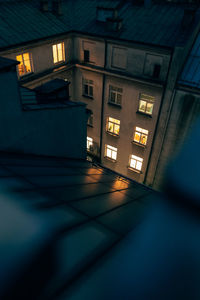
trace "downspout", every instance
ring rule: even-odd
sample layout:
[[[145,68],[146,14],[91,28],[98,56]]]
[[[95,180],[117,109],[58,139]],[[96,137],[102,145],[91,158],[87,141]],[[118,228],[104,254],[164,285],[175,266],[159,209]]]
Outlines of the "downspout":
[[[101,113],[101,117],[100,134],[100,162],[101,162],[103,150],[102,147],[103,149],[103,130],[104,114],[104,104],[105,88],[105,80],[106,76],[107,75],[103,74],[102,85],[102,98]],[[104,59],[104,69],[106,69],[107,63],[107,40],[105,40],[105,44]]]

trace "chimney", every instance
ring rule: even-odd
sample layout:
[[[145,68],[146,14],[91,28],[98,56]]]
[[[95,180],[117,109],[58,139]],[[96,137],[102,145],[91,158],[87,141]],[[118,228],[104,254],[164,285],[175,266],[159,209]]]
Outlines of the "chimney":
[[[59,0],[53,0],[52,5],[52,10],[53,14],[58,15],[62,15],[62,4],[61,2],[63,1]]]
[[[188,8],[184,10],[184,13],[181,25],[183,29],[187,29],[193,22],[195,17],[196,9],[192,8]]]
[[[40,10],[43,12],[48,12],[48,0],[40,0]]]

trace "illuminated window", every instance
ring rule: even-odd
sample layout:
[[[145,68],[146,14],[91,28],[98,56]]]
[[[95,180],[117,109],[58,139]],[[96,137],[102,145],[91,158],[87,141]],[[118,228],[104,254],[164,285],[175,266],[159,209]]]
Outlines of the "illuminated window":
[[[133,138],[134,142],[144,145],[148,144],[147,143],[148,134],[148,130],[143,129],[139,127],[136,127],[135,129],[134,136]]]
[[[32,72],[31,59],[31,57],[30,53],[24,53],[16,56],[16,60],[20,62],[20,64],[18,66],[18,72],[19,76],[22,76]]]
[[[89,137],[87,137],[87,149],[88,151],[92,151],[93,143],[93,139]]]
[[[83,79],[83,95],[89,97],[93,98],[93,80]]]
[[[55,64],[59,62],[64,61],[65,57],[64,59],[64,43],[58,43],[60,44],[56,44],[52,46],[53,52],[53,60]]]
[[[107,120],[107,132],[111,133],[115,135],[119,135],[120,127],[120,120],[119,120],[109,117]]]
[[[145,94],[140,94],[139,105],[139,112],[142,112],[149,115],[152,115],[153,109],[155,99],[156,98]]]
[[[121,105],[122,101],[122,97],[123,89],[121,88],[116,87],[112,86],[110,86],[109,89],[109,102],[112,103],[119,105]]]
[[[87,125],[92,126],[93,126],[93,113],[92,110],[88,119]]]
[[[105,156],[114,160],[118,159],[117,158],[117,148],[113,147],[109,145],[105,145]]]
[[[137,171],[141,171],[142,167],[143,159],[137,156],[133,155],[130,156],[129,164],[130,168],[135,170]]]

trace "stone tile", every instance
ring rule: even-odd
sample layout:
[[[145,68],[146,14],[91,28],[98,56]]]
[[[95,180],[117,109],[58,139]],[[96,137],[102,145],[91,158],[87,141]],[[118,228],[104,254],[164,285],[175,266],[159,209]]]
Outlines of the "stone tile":
[[[6,190],[14,191],[17,190],[21,190],[32,189],[33,187],[33,186],[24,180],[17,177],[2,177],[4,178],[0,178],[0,189],[1,191]]]
[[[107,183],[108,182],[114,181],[116,180],[116,176],[108,174],[91,174],[90,176],[97,182]]]
[[[78,201],[73,202],[69,205],[71,205],[76,208],[83,212],[92,217],[98,216],[98,215],[124,204],[130,201],[134,201],[132,199],[119,192],[113,192],[108,194],[92,197],[87,199],[83,199]]]
[[[136,200],[137,199],[148,195],[148,193],[152,193],[147,189],[143,189],[143,186],[142,188],[138,187],[137,188],[135,187],[131,187],[126,190],[120,191],[120,193],[124,194],[126,196],[130,197],[134,200]]]
[[[0,168],[0,177],[6,177],[13,176],[13,175],[12,171],[9,171],[8,169],[1,167]]]
[[[88,184],[84,185],[64,187],[48,189],[40,189],[43,191],[51,198],[61,202],[67,202],[84,198],[89,197],[111,192],[114,190],[112,188],[102,183],[94,183],[92,184]]]
[[[108,230],[94,222],[89,222],[70,231],[58,242],[58,246],[57,250],[59,254],[57,265],[58,267],[58,271],[55,277],[62,277],[66,280],[71,278],[73,276],[90,262],[97,254],[101,253],[103,249],[107,248],[117,237],[112,233]]]
[[[140,203],[135,201],[135,202],[128,203],[127,205],[117,208],[114,210],[104,215],[97,218],[98,222],[99,221],[106,226],[107,226],[115,232],[123,234],[127,233],[129,231],[134,228],[141,219],[145,209],[144,205]]]
[[[37,186],[42,187],[64,186],[77,185],[77,189],[79,185],[94,183],[96,181],[89,176],[83,175],[74,175],[64,176],[60,176],[56,175],[58,176],[28,176],[26,177],[29,181]]]
[[[67,175],[82,174],[81,169],[66,168],[58,167],[49,167],[31,166],[8,166],[8,168],[9,170],[21,175],[25,176],[28,175]]]

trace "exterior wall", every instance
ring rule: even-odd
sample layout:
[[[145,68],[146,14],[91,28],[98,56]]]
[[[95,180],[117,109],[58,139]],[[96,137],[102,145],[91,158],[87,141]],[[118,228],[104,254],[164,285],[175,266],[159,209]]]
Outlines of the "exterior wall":
[[[75,37],[74,40],[74,57],[75,61],[84,62],[84,50],[89,50],[90,54],[90,61],[89,63],[97,66],[104,67],[105,51],[105,43],[103,42],[92,39],[81,37]]]
[[[167,74],[169,64],[170,56],[163,51],[157,52],[159,51],[145,49],[133,48],[127,46],[110,43],[108,43],[107,54],[107,68],[114,70],[119,70],[122,72],[126,72],[133,76],[147,78],[152,78],[151,74],[153,66],[157,63],[161,65],[159,80],[161,81],[165,81]]]
[[[38,106],[33,110],[23,111],[21,106],[16,71],[4,73],[0,71],[0,83],[1,81],[0,98],[0,150],[5,151],[29,153],[43,155],[58,156],[84,159],[86,156],[86,127],[87,117],[85,107],[85,105],[81,104],[65,107]]]
[[[87,126],[87,136],[93,139],[93,141],[98,144],[97,145],[98,149],[100,147],[101,125],[101,120],[102,98],[102,78],[103,78],[102,74],[99,74],[95,72],[92,72],[77,68],[75,71],[75,79],[76,87],[74,96],[74,100],[77,100],[85,103],[86,104],[88,109],[92,110],[93,114],[93,127]],[[86,79],[93,80],[94,83],[93,88],[93,99],[85,96],[83,96],[83,81],[84,77]]]
[[[53,59],[52,45],[64,42],[65,51],[65,64],[66,62],[70,63],[72,61],[73,57],[72,52],[73,54],[73,43],[71,38],[69,37],[70,38],[64,37],[66,38],[52,39],[52,40],[37,44],[32,44],[22,47],[13,49],[8,51],[8,50],[4,52],[0,52],[1,56],[16,60],[16,56],[20,54],[28,52],[31,54],[32,60],[32,69],[34,74],[38,74],[47,70],[50,69],[57,67],[62,64],[63,64],[63,61],[59,63],[54,64]],[[21,79],[24,77],[30,76],[30,74],[21,77]]]
[[[152,142],[162,94],[162,89],[147,85],[143,85],[135,82],[118,79],[108,76],[106,79],[105,89],[104,108],[103,131],[102,161],[105,166],[114,170],[122,174],[138,181],[143,182]],[[152,116],[142,114],[138,112],[139,96],[141,92],[155,97],[155,101]],[[109,85],[123,88],[122,103],[121,107],[108,103],[109,97]],[[133,139],[134,130],[136,126],[145,129],[149,131],[146,147],[132,143]],[[128,169],[129,159],[131,154],[138,156],[144,159],[142,169],[142,173],[139,174],[133,171]],[[119,136],[114,136],[106,132],[106,125],[108,117],[112,117],[116,119],[120,120],[120,131]],[[105,144],[107,144],[117,148],[117,160],[114,162],[105,157]]]
[[[192,130],[193,126],[196,121],[200,116],[200,94],[195,92],[191,90],[188,91],[179,89],[175,91],[173,99],[173,106],[171,112],[165,137],[164,142],[161,153],[157,172],[155,177],[154,186],[157,188],[159,188],[163,181],[165,170],[169,163],[173,160],[174,156],[178,153]]]

